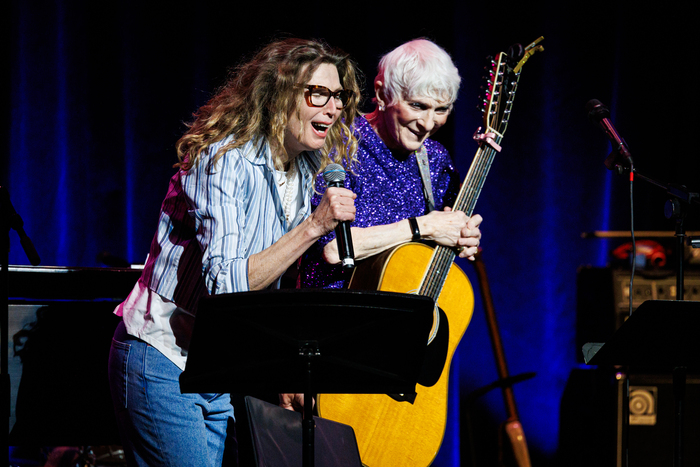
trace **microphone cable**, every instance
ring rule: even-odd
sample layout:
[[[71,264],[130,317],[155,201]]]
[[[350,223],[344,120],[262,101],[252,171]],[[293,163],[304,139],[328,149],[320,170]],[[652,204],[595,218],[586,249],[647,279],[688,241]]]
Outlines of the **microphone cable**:
[[[632,162],[630,165],[629,189],[630,203],[630,221],[631,245],[631,251],[630,253],[632,261],[631,270],[631,274],[629,286],[629,316],[631,317],[633,310],[633,287],[636,267],[637,259],[637,251],[634,226],[634,199],[633,195],[634,191],[634,166]]]

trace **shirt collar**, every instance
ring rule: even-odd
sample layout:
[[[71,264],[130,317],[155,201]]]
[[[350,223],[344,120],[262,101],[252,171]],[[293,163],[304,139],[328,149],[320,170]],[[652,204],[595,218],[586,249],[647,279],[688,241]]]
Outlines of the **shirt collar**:
[[[274,170],[274,164],[272,161],[272,157],[269,144],[265,138],[261,137],[257,137],[250,140],[243,145],[240,149],[243,157],[255,165],[265,165]]]
[[[269,170],[274,172],[275,168],[269,144],[264,137],[257,137],[244,144],[240,149],[243,157],[255,165],[263,165],[267,166]],[[320,166],[321,156],[320,151],[303,151],[297,158],[301,161],[303,161],[302,166],[306,164],[308,169],[312,174],[316,172]]]

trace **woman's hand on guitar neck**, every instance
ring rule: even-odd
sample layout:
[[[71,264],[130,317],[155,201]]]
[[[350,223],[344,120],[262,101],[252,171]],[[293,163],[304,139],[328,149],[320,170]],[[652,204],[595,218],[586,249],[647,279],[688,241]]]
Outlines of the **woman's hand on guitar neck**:
[[[453,211],[447,206],[443,211],[434,211],[417,219],[421,233],[421,238],[433,241],[440,245],[456,248],[459,257],[466,258],[473,260],[480,244],[481,234],[479,227],[483,220],[481,216],[476,214],[470,218],[464,213],[460,211]]]

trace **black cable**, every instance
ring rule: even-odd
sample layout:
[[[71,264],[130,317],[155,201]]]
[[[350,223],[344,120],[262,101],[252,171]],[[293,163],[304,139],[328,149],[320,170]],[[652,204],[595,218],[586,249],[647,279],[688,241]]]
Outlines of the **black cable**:
[[[631,257],[632,261],[631,274],[629,288],[629,316],[631,316],[633,311],[633,286],[636,267],[636,242],[634,230],[634,203],[633,196],[634,174],[634,169],[633,164],[630,167],[630,227],[632,248],[631,249]]]
[[[631,316],[633,311],[633,288],[636,265],[636,241],[634,231],[634,201],[633,197],[634,175],[634,169],[633,164],[630,164],[630,225],[631,241],[632,245],[631,250],[631,273],[629,287],[629,316]],[[624,439],[623,460],[623,466],[629,467],[629,408],[630,386],[630,379],[629,368],[627,368],[627,375],[625,379],[625,386],[624,390],[626,395],[623,401],[622,413],[623,421],[622,426],[625,427],[623,435]]]

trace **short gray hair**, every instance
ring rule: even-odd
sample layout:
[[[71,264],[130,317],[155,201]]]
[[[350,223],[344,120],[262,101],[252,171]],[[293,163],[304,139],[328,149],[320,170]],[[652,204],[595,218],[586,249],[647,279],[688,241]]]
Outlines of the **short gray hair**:
[[[415,97],[430,97],[439,101],[447,101],[451,106],[456,100],[461,80],[459,73],[446,51],[428,39],[415,39],[401,45],[381,58],[378,68],[378,73],[375,81],[382,81],[387,106],[393,105],[400,99],[407,99]]]

